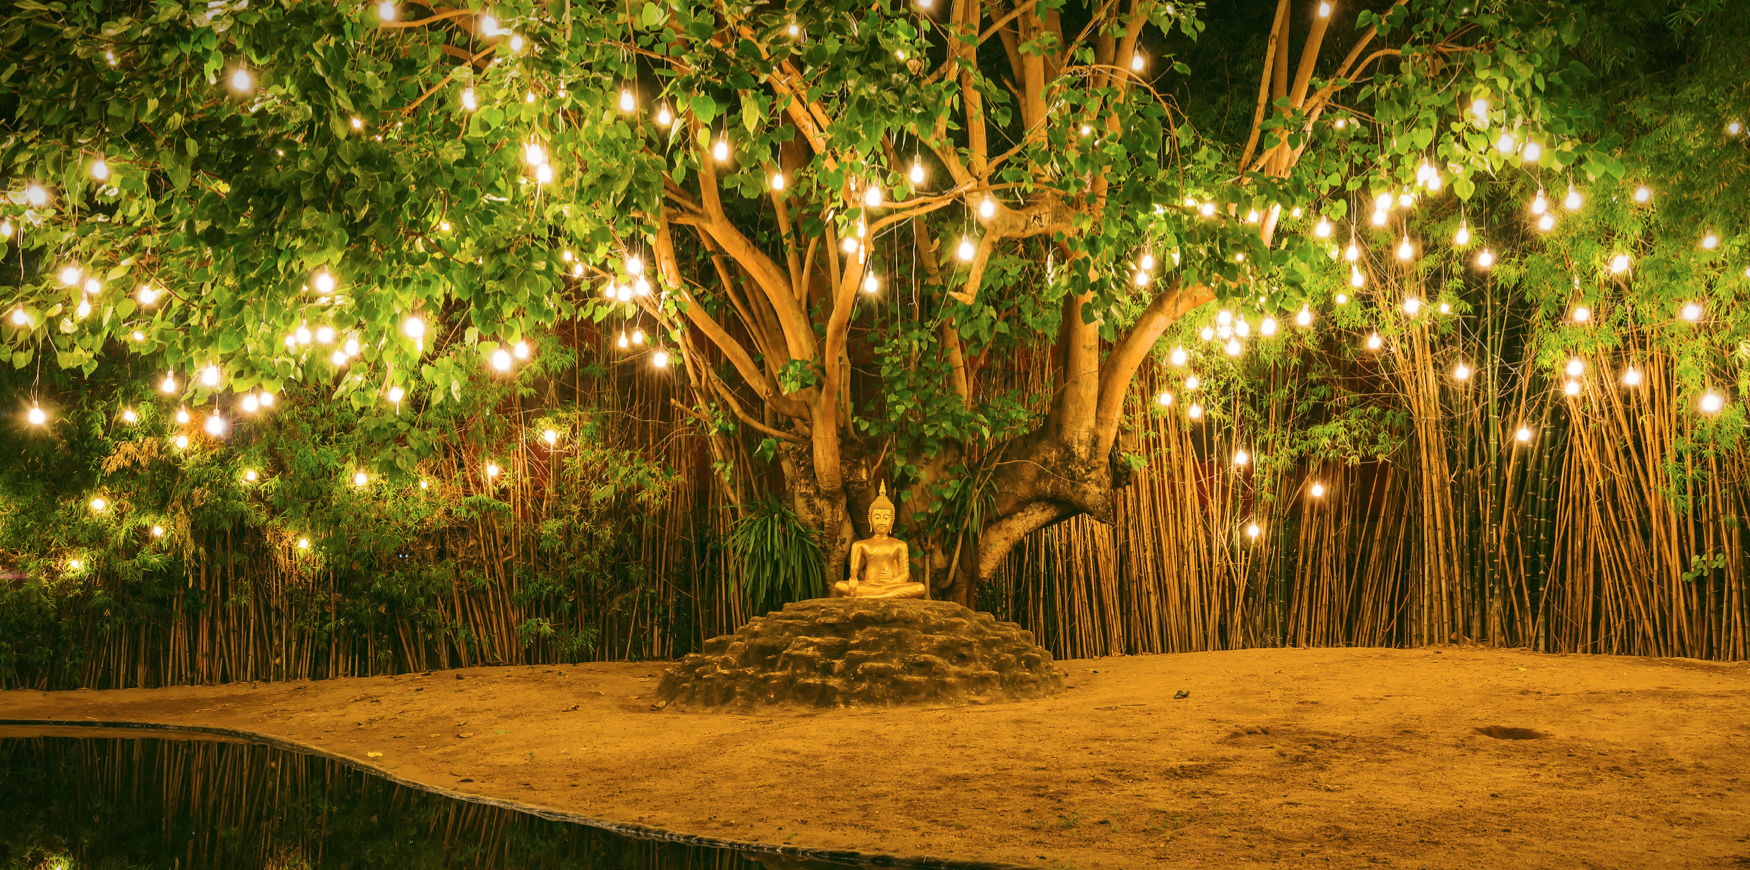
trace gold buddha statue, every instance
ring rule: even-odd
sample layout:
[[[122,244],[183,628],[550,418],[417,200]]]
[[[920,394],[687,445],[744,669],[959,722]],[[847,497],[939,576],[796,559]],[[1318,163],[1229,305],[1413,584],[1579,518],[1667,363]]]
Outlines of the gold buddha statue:
[[[887,598],[900,599],[925,598],[927,590],[923,584],[910,581],[909,552],[906,542],[890,537],[896,508],[886,495],[883,481],[877,498],[871,505],[868,517],[872,537],[853,542],[849,557],[849,580],[835,583],[834,589],[840,596],[855,598]]]

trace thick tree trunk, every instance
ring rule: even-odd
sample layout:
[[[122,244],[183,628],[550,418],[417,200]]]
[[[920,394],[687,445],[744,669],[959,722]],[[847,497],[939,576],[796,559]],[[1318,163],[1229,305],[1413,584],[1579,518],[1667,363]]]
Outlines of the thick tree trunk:
[[[849,549],[857,535],[852,523],[845,486],[834,492],[822,489],[814,472],[812,454],[807,447],[780,448],[780,463],[785,476],[788,497],[800,523],[814,533],[821,550],[825,596],[834,598],[833,583],[845,579]],[[866,478],[859,465],[842,468],[842,478],[865,482]]]

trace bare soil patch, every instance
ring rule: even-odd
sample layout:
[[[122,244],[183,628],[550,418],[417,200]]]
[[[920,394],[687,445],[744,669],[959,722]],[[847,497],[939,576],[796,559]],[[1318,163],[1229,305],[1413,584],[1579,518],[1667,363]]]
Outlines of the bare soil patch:
[[[1062,695],[1012,704],[723,714],[652,710],[663,663],[487,668],[394,677],[145,690],[0,693],[0,718],[136,721],[238,728],[296,741],[434,785],[619,821],[735,840],[1088,869],[1121,867],[1734,868],[1750,866],[1750,667],[1688,660],[1546,655],[1484,648],[1274,650],[1060,661],[1069,689]]]

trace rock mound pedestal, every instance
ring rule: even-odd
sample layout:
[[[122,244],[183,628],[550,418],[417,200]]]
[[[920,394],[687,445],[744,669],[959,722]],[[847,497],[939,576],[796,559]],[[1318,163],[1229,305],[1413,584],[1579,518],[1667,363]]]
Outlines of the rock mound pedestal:
[[[658,699],[676,707],[700,709],[790,705],[825,707],[850,705],[961,704],[1031,699],[1060,692],[1064,686],[1048,652],[1036,644],[1031,632],[952,602],[913,600],[815,599],[787,604],[784,609],[752,620],[735,634],[710,639],[701,653],[689,654],[666,673],[658,689]]]

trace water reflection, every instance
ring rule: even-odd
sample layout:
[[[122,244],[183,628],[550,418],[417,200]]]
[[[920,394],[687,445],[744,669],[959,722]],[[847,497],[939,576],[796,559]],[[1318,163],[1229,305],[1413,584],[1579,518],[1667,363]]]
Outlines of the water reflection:
[[[0,870],[140,869],[337,870],[442,868],[608,870],[763,870],[767,868],[842,868],[855,865],[789,859],[645,839],[442,797],[393,784],[331,760],[249,743],[157,737],[0,736]]]

